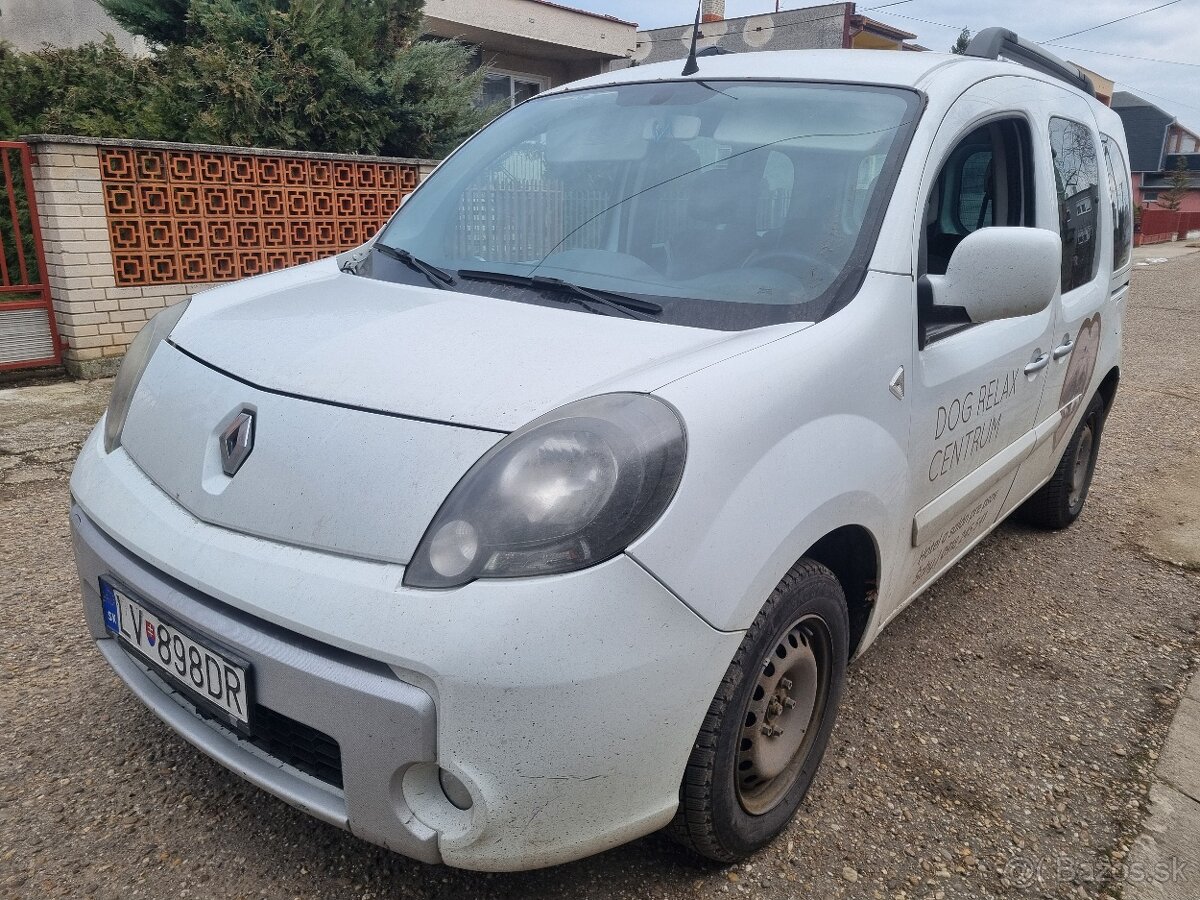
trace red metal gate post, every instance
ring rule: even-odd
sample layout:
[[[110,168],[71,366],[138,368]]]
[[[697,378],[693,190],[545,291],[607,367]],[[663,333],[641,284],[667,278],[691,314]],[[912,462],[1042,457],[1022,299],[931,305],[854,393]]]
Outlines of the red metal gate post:
[[[0,169],[3,173],[7,209],[11,220],[18,272],[16,278],[7,263],[5,245],[0,234],[0,343],[4,335],[6,314],[39,309],[45,309],[52,354],[48,356],[0,361],[0,371],[18,368],[58,365],[62,364],[62,348],[53,307],[32,171],[32,155],[28,144],[22,142],[0,141]],[[24,235],[20,220],[17,191],[9,156],[14,149],[18,154],[30,224],[29,232],[33,242],[37,279],[31,279],[24,246]],[[4,302],[4,294],[28,295],[37,294],[39,299]]]

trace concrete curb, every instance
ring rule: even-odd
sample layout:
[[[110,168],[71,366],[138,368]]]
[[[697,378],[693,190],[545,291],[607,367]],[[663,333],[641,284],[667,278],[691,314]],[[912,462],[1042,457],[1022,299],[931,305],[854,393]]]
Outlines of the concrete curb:
[[[1133,260],[1136,265],[1144,263],[1147,259],[1158,259],[1171,260],[1197,252],[1199,248],[1192,246],[1200,242],[1194,241],[1174,241],[1157,244],[1148,244],[1133,249]]]
[[[1181,702],[1161,755],[1150,794],[1150,812],[1143,829],[1128,857],[1129,870],[1124,897],[1128,900],[1200,900],[1200,677],[1195,677]]]

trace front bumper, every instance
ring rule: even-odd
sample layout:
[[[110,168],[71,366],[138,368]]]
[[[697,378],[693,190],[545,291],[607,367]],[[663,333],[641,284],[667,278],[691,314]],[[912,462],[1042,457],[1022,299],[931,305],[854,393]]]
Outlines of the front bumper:
[[[72,480],[72,521],[89,628],[106,658],[135,693],[175,730],[224,765],[277,796],[323,819],[413,858],[472,869],[515,870],[555,864],[595,853],[655,830],[670,821],[677,805],[678,785],[700,723],[742,634],[715,631],[628,556],[570,575],[504,582],[480,582],[449,592],[402,588],[403,567],[296,548],[202,523],[160,491],[121,450],[106,455],[94,433],[83,449]],[[174,619],[239,654],[251,664],[256,703],[334,738],[341,750],[343,788],[310,777],[209,722],[117,646],[104,629],[97,581],[102,574],[124,584]],[[438,767],[457,777],[471,794],[471,809],[458,810],[438,787]]]
[[[362,837],[427,863],[440,861],[434,830],[418,821],[392,789],[409,765],[435,761],[436,736],[434,702],[425,691],[400,681],[388,667],[269,626],[206,597],[153,569],[106,536],[77,506],[71,512],[72,532],[88,627],[107,661],[144,704],[188,741],[242,777],[322,820],[353,831]],[[105,631],[99,588],[100,576],[112,579],[167,612],[172,620],[236,650],[252,667],[255,705],[309,727],[335,740],[340,751],[340,784],[310,775],[199,713],[190,701],[162,680]]]

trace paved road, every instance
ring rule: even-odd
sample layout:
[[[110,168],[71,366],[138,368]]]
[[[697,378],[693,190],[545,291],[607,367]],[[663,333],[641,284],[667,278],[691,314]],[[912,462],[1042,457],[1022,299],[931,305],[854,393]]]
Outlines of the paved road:
[[[66,521],[68,463],[103,404],[106,385],[64,385],[0,392],[0,566],[8,593],[0,618],[0,896],[529,898],[886,897],[1101,897],[1119,888],[1121,863],[1143,823],[1156,759],[1197,653],[1200,567],[1167,533],[1196,526],[1196,510],[1181,502],[1180,486],[1200,484],[1200,253],[1136,271],[1128,325],[1128,369],[1105,438],[1092,498],[1080,523],[1054,536],[1006,524],[899,619],[852,673],[843,712],[815,788],[787,833],[747,865],[723,870],[694,863],[656,836],[577,864],[522,875],[486,876],[412,864],[307,818],[226,773],[167,731],[125,691],[89,644],[79,614]]]

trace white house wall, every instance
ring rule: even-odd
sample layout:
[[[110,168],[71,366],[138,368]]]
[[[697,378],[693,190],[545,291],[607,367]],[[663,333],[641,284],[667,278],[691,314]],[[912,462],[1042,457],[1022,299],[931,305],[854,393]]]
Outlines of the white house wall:
[[[569,51],[583,51],[611,58],[622,58],[632,53],[636,40],[636,30],[634,25],[528,0],[487,0],[486,4],[474,0],[426,0],[427,32],[448,37],[457,36],[454,30],[455,25],[491,32],[500,39],[504,34],[523,41],[535,41],[560,50],[561,55],[578,58],[578,54]]]

